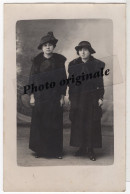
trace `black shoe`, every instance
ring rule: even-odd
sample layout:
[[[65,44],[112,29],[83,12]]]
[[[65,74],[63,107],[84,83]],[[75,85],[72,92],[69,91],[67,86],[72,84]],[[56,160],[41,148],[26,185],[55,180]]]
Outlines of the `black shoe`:
[[[95,155],[91,154],[89,156],[90,160],[95,161],[96,161],[96,159]]]
[[[35,156],[35,158],[40,158],[40,155],[36,153]]]
[[[80,148],[77,152],[76,150],[75,156],[82,156],[86,155],[86,149],[82,149]]]
[[[59,159],[62,159],[62,156],[58,156],[55,158]]]
[[[95,161],[96,161],[96,158],[94,153],[93,150],[88,150],[88,153],[90,160]]]

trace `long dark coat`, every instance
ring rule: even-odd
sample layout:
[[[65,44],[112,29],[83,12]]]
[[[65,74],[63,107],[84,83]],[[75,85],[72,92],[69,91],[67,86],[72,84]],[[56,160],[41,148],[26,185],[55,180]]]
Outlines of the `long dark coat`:
[[[80,57],[70,62],[68,70],[69,74],[69,78],[71,78],[73,74],[77,80],[77,84],[76,86],[76,82],[74,83],[69,84],[69,96],[71,103],[70,115],[71,125],[71,132],[70,145],[73,146],[79,147],[83,146],[88,147],[98,148],[102,146],[101,124],[102,109],[101,108],[98,104],[98,99],[103,98],[104,92],[103,76],[98,77],[96,72],[100,71],[102,69],[103,70],[105,66],[104,62],[98,60],[91,56],[89,60],[85,63],[83,63]],[[84,76],[81,75],[88,75],[92,74],[92,76],[95,74],[95,78],[90,76],[87,80]]]
[[[59,81],[62,79],[66,79],[66,73],[64,63],[65,65],[66,58],[63,56],[59,54],[54,53],[52,57],[48,59],[43,56],[43,53],[40,53],[39,55],[34,58],[29,81],[30,84],[34,84],[34,86],[39,86],[40,84],[44,84],[44,86],[45,86],[45,83],[55,82],[55,87],[47,87],[43,87],[45,88],[39,87],[44,90],[41,91],[38,90],[33,92],[34,94],[35,102],[35,106],[33,107],[32,114],[31,128],[30,133],[29,148],[35,152],[41,155],[46,156],[57,156],[61,154],[62,154],[63,144],[63,109],[60,104],[60,100],[61,96],[66,94],[66,87],[59,87]]]

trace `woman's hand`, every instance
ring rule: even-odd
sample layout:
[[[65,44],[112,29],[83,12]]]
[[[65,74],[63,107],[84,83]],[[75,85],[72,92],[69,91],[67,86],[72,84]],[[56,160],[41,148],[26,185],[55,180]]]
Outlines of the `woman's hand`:
[[[30,99],[30,104],[31,106],[35,106],[35,101],[34,94],[31,94]]]
[[[62,95],[60,101],[60,105],[63,106],[65,104],[64,95]]]
[[[68,105],[71,106],[71,102],[69,98],[68,99]]]
[[[103,100],[101,99],[98,100],[98,105],[101,106],[103,105]]]

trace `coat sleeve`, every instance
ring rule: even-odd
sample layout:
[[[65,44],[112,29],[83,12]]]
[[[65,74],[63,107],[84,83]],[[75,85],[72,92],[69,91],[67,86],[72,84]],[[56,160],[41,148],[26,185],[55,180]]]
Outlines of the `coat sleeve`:
[[[31,87],[32,83],[33,85],[34,83],[35,69],[34,59],[30,60],[32,61],[32,64],[30,72],[28,85]],[[32,93],[31,89],[30,91],[29,89],[28,94],[31,95]]]
[[[60,68],[60,73],[61,77],[60,75],[60,82],[62,80],[66,80],[67,78],[65,67],[65,63],[66,59],[63,63],[61,70]],[[62,85],[60,91],[61,95],[64,95],[65,97],[66,93],[67,86],[66,83],[63,87]]]
[[[71,79],[71,75],[75,73],[73,71],[74,69],[71,61],[68,66],[68,80]],[[69,96],[69,100],[71,100],[72,94],[73,86],[70,82],[70,84],[68,84],[69,90],[68,92]]]
[[[104,87],[104,83],[103,76],[100,76],[97,81],[97,84],[98,96],[99,99],[103,99],[104,94],[105,92]],[[105,65],[104,61],[103,63],[102,61],[100,65],[99,65],[101,70],[101,67],[104,71]]]

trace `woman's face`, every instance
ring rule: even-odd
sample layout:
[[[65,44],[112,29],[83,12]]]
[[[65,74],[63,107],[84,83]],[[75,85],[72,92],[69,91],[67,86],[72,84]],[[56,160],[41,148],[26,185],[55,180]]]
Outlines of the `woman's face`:
[[[45,54],[49,54],[53,53],[54,47],[54,45],[50,43],[45,43],[44,45],[43,43],[42,50]]]
[[[79,56],[83,59],[88,59],[90,55],[90,53],[88,49],[84,47],[84,48],[79,49]]]

